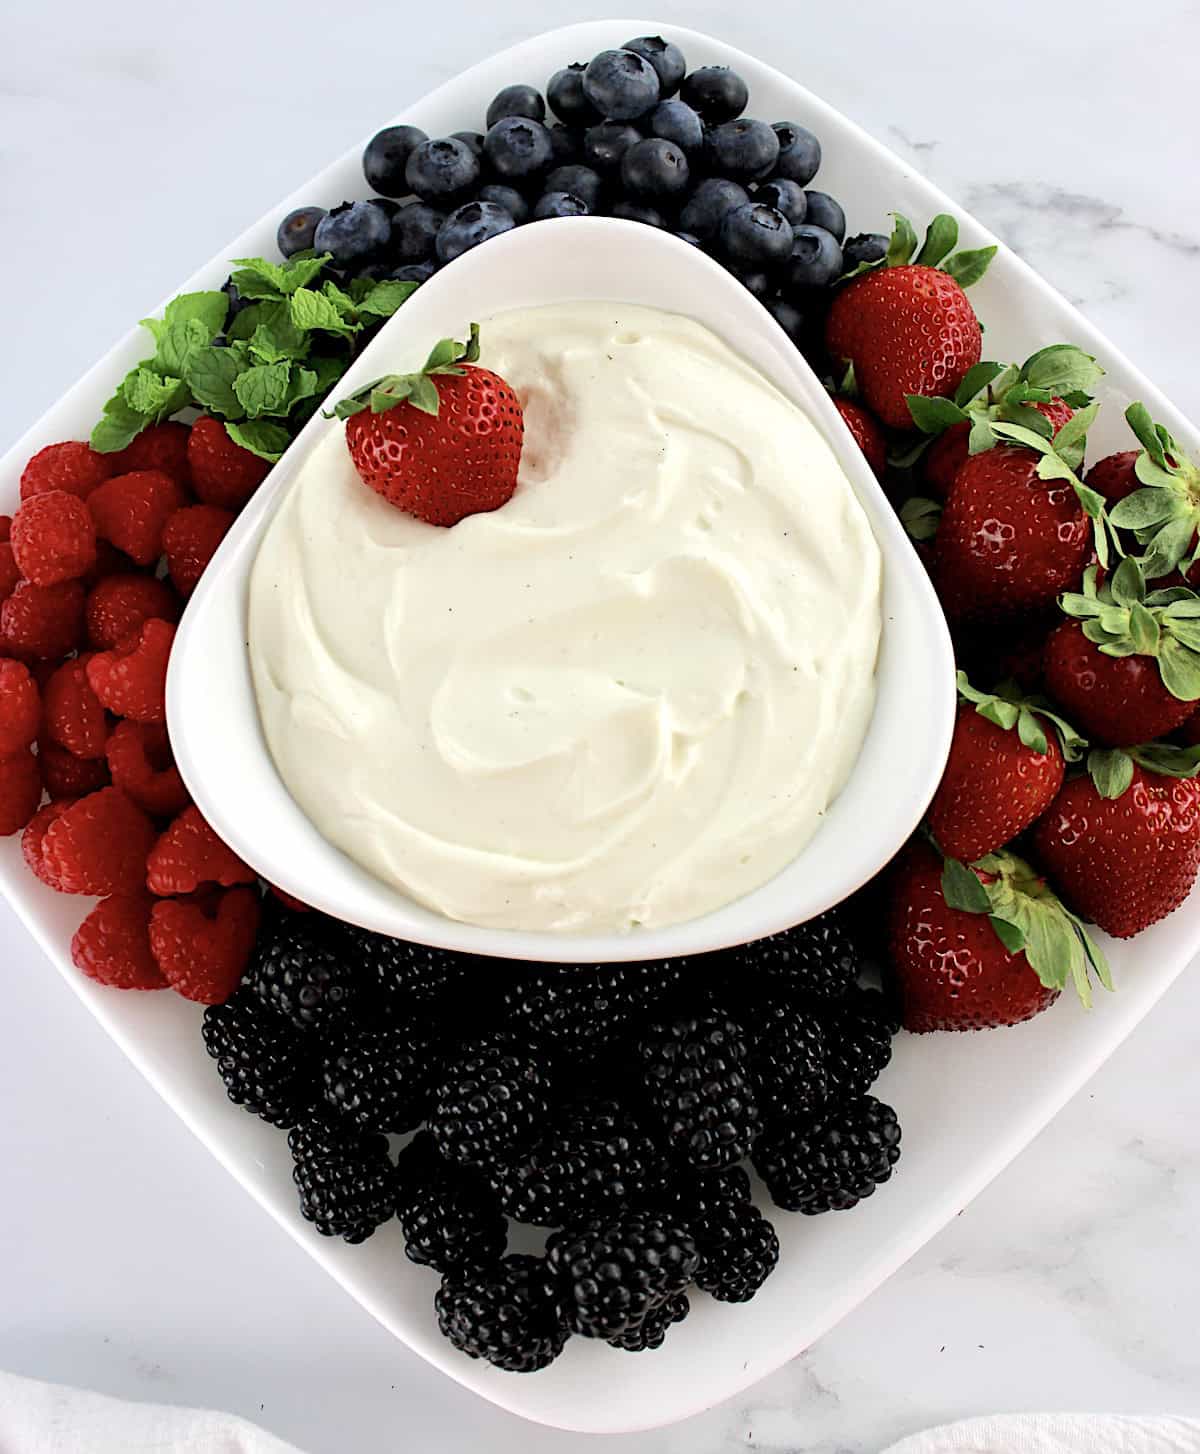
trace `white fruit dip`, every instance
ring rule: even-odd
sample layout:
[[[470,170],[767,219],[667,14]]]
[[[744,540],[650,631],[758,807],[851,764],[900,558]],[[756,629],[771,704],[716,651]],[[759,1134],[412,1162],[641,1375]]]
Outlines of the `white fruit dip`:
[[[340,423],[312,450],[267,529],[252,571],[249,653],[264,735],[285,785],[321,834],[374,875],[452,919],[522,930],[610,932],[687,921],[759,887],[800,853],[853,767],[871,714],[880,628],[880,551],[848,480],[811,420],[708,329],[680,316],[630,305],[590,303],[510,311],[482,323],[482,362],[513,384],[525,409],[525,438],[517,493],[502,509],[440,529],[396,510],[357,478]]]

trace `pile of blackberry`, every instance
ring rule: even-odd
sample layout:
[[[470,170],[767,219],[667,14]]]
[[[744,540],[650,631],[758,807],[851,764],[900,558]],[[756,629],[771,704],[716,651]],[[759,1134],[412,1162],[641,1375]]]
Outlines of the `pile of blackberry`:
[[[385,938],[320,916],[276,909],[266,919],[244,980],[229,1002],[206,1011],[203,1037],[232,1101],[288,1133],[301,1214],[321,1233],[358,1243],[395,1217],[409,1258],[442,1278],[434,1307],[441,1332],[461,1351],[511,1371],[537,1371],[558,1356],[572,1333],[634,1352],[659,1347],[699,1292],[729,1303],[752,1299],[779,1261],[777,1231],[752,1198],[751,1166],[777,1208],[811,1214],[851,1208],[889,1178],[900,1151],[896,1113],[867,1092],[889,1059],[897,1022],[890,997],[861,983],[863,963],[840,910],[766,940],[691,960],[622,965],[546,965],[475,958]],[[512,1222],[545,1230],[544,1253],[507,1252]]]
[[[364,178],[373,195],[364,200],[300,207],[282,219],[276,240],[285,258],[307,249],[329,254],[344,282],[359,276],[420,283],[463,253],[517,226],[549,218],[612,216],[664,229],[713,256],[763,302],[795,343],[816,360],[829,290],[842,276],[886,256],[887,238],[873,232],[846,238],[846,215],[836,198],[812,186],[822,161],[820,140],[793,119],[769,123],[746,115],[749,87],[734,70],[716,65],[690,69],[678,45],[649,35],[566,66],[549,78],[543,93],[527,83],[506,86],[494,97],[478,130],[431,138],[410,124],[386,127],[371,140],[363,156]]]

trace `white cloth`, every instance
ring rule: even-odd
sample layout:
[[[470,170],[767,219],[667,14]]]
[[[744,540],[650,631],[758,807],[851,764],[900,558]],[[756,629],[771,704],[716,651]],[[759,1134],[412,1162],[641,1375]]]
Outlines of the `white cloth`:
[[[927,1430],[894,1443],[884,1454],[1200,1454],[1200,1419],[1169,1417],[1144,1417],[1067,1414],[1026,1414],[975,1418]]]

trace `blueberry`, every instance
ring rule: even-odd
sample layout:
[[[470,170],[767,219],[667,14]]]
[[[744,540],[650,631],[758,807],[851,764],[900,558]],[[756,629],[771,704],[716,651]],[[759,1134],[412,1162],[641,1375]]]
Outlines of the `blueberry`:
[[[549,132],[545,126],[534,120],[522,117],[506,117],[497,122],[486,134],[484,144],[485,156],[493,175],[506,182],[532,177],[546,169],[552,161],[553,148]]]
[[[391,280],[421,283],[428,280],[436,270],[436,264],[430,261],[415,263],[410,263],[394,268],[388,276]]]
[[[569,164],[555,168],[547,177],[545,185],[547,192],[554,191],[568,192],[580,198],[592,214],[599,210],[603,189],[603,182],[598,173],[585,165]]]
[[[469,192],[479,182],[480,170],[479,160],[468,145],[458,138],[449,137],[430,140],[419,144],[410,155],[406,169],[406,179],[409,189],[426,203],[451,202]]]
[[[583,87],[584,64],[576,62],[558,71],[551,77],[547,87],[547,97],[550,109],[569,127],[586,127],[603,119],[585,95]]]
[[[400,262],[418,262],[433,256],[437,234],[445,220],[445,215],[422,202],[414,201],[402,207],[391,222],[391,254]]]
[[[328,253],[332,255],[334,266],[345,268],[370,260],[384,251],[390,241],[391,225],[382,211],[368,202],[342,202],[319,221],[314,232],[313,245],[317,253]]]
[[[680,214],[680,226],[703,240],[711,240],[718,235],[722,219],[727,212],[750,201],[748,194],[740,184],[728,179],[715,177],[706,179],[699,184]]]
[[[843,273],[842,250],[836,238],[823,227],[807,222],[795,227],[791,257],[786,270],[789,283],[796,288],[819,288],[827,286]]]
[[[808,335],[807,319],[800,309],[790,302],[782,299],[773,299],[766,304],[768,310],[796,347],[800,348]]]
[[[806,220],[807,198],[805,191],[798,183],[786,178],[775,178],[758,186],[755,192],[755,199],[762,202],[780,212],[795,226]]]
[[[761,301],[767,300],[776,288],[771,276],[767,272],[751,268],[747,269],[732,265],[727,269],[753,296]]]
[[[605,50],[595,56],[586,67],[583,78],[584,95],[607,120],[630,121],[649,112],[660,100],[660,86],[657,73],[649,61],[629,50]]]
[[[642,139],[640,132],[633,125],[617,122],[603,122],[590,128],[584,133],[584,162],[601,175],[618,171],[624,153],[628,148]]]
[[[299,252],[313,247],[315,230],[326,214],[325,209],[314,206],[305,206],[289,212],[279,225],[277,233],[277,245],[284,258],[288,258]]]
[[[232,280],[232,276],[229,276],[222,285],[221,290],[226,296],[228,300],[228,308],[225,323],[227,329],[235,317],[245,308],[250,306],[251,300],[243,297]]]
[[[375,282],[390,277],[393,265],[390,261],[376,261],[354,269],[353,276]]]
[[[586,203],[579,197],[567,191],[552,191],[544,194],[535,205],[532,214],[534,220],[544,220],[554,218],[586,216],[589,210]]]
[[[715,126],[708,134],[706,150],[713,172],[736,179],[752,180],[768,176],[772,173],[779,155],[779,139],[771,127],[763,122],[744,117]]]
[[[882,234],[867,233],[856,235],[845,240],[843,247],[843,258],[845,270],[851,271],[863,263],[872,264],[881,261],[886,257],[889,247],[889,238]]]
[[[693,234],[689,232],[681,230],[677,230],[672,234],[678,239],[698,248],[703,247],[700,239]]]
[[[657,74],[661,96],[672,97],[679,88],[687,69],[685,57],[679,47],[659,36],[644,36],[625,42],[621,49],[631,51],[649,62]]]
[[[667,220],[661,212],[651,206],[622,198],[611,209],[611,217],[642,223],[659,228],[666,228]]]
[[[840,204],[832,197],[822,191],[810,190],[806,192],[807,208],[806,221],[831,233],[840,245],[845,236],[846,224],[845,214]]]
[[[428,140],[427,134],[419,128],[407,124],[385,128],[377,133],[368,144],[363,155],[363,170],[368,185],[375,191],[390,197],[404,196],[408,190],[405,173],[409,157],[416,146]]]
[[[380,209],[388,219],[389,224],[402,209],[402,204],[392,198],[372,197],[367,200],[374,206]]]
[[[763,204],[748,202],[725,213],[720,226],[720,245],[724,256],[735,265],[757,269],[786,260],[792,251],[793,227],[780,212]]]
[[[662,101],[650,115],[647,124],[651,136],[672,142],[690,156],[699,152],[703,144],[704,136],[703,124],[698,114],[684,102],[677,99]]]
[[[689,171],[687,160],[682,150],[672,142],[655,138],[638,141],[623,154],[621,165],[621,182],[633,199],[652,201],[670,201],[677,198],[687,190]]]
[[[474,201],[463,205],[449,215],[438,234],[436,247],[438,259],[443,263],[451,261],[470,249],[513,228],[515,224],[511,215],[503,208],[487,201]]]
[[[505,87],[495,96],[488,108],[486,115],[486,126],[489,130],[499,121],[508,117],[522,117],[541,122],[545,120],[546,108],[544,99],[534,87],[522,84],[514,84]]]
[[[480,189],[479,200],[490,202],[501,207],[510,214],[515,224],[519,225],[528,220],[530,212],[529,202],[514,188],[503,184],[488,184]]]
[[[482,133],[474,131],[465,130],[451,133],[451,137],[464,143],[473,153],[477,159],[481,159],[483,155],[483,144],[484,138]]]
[[[680,97],[696,110],[705,122],[714,125],[735,119],[744,111],[749,99],[748,87],[743,79],[728,67],[710,66],[695,70],[683,80],[680,89]]]
[[[780,153],[775,169],[776,175],[798,182],[802,186],[806,186],[816,174],[821,164],[822,153],[820,142],[812,132],[795,122],[777,122],[772,126],[780,140]]]
[[[578,162],[582,159],[583,151],[582,133],[564,125],[557,123],[549,128],[552,150],[551,166],[557,166]]]

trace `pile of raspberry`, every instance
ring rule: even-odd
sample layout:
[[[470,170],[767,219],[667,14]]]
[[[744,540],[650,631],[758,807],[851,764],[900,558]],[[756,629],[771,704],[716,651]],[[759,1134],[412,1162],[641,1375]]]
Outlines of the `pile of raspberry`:
[[[188,998],[210,1004],[224,1001],[239,981],[254,944],[261,910],[257,876],[217,836],[193,804],[174,762],[166,726],[165,694],[168,659],[184,605],[230,525],[266,475],[270,465],[233,443],[221,422],[203,416],[190,425],[170,421],[145,430],[122,452],[102,455],[78,440],[48,445],[30,459],[20,478],[20,505],[14,517],[0,516],[0,837],[22,833],[23,859],[40,881],[58,892],[99,898],[72,938],[72,958],[83,974],[124,990],[173,988]]]

